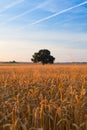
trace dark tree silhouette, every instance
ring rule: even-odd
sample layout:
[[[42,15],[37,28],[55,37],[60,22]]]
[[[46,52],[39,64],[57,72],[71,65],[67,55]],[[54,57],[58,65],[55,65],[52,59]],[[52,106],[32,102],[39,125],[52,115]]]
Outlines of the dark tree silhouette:
[[[55,59],[54,57],[50,55],[50,51],[46,49],[43,49],[39,50],[39,52],[33,54],[35,55],[33,55],[31,60],[35,63],[41,62],[43,64],[49,64],[47,63],[53,64]]]

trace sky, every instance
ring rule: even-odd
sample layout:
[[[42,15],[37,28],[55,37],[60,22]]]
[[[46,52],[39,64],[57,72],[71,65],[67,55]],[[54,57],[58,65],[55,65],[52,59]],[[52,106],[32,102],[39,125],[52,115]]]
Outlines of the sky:
[[[33,54],[41,49],[47,49],[51,51],[51,55],[52,55],[56,58],[55,62],[87,62],[87,0],[0,0],[0,61],[14,61],[12,60],[19,61],[23,61],[30,62]]]

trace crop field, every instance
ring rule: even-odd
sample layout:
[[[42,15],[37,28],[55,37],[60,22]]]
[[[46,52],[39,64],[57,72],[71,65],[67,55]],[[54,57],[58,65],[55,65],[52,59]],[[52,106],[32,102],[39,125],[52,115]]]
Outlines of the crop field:
[[[87,130],[87,65],[0,65],[0,130]]]

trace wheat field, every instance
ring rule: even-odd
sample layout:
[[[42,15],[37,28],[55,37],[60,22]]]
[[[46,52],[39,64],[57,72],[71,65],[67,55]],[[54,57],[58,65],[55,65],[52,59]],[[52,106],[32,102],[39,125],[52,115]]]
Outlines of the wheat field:
[[[87,130],[87,65],[35,65],[0,65],[0,130]]]

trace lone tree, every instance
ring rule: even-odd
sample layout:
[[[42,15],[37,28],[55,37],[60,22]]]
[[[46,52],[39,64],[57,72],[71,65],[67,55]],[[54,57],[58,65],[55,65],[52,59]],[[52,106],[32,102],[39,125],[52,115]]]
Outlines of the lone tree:
[[[55,59],[54,57],[50,55],[50,51],[46,49],[40,49],[42,50],[38,50],[40,51],[33,54],[35,55],[33,55],[31,60],[35,63],[41,62],[43,64],[49,64],[47,63],[53,64]]]

